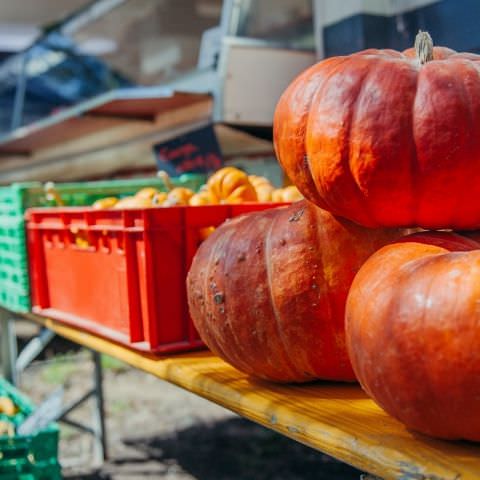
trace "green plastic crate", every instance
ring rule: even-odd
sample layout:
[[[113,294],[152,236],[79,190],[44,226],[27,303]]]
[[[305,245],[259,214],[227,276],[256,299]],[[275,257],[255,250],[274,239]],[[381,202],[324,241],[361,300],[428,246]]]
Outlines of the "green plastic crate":
[[[26,436],[16,435],[12,437],[0,436],[0,480],[20,479],[31,480],[52,480],[61,479],[61,470],[58,459],[59,430],[57,424],[52,424],[36,434]],[[0,378],[0,396],[9,396],[20,411],[13,417],[0,416],[0,420],[7,420],[17,426],[34,410],[34,406],[27,397],[23,395],[15,388],[3,379]]]
[[[29,182],[27,183],[17,183],[7,187],[0,187],[0,305],[12,311],[19,312],[26,312],[30,310],[30,298],[24,215],[26,209],[32,207],[53,206],[52,202],[47,200],[42,182]],[[143,187],[153,187],[163,191],[166,187],[161,179],[154,177],[150,178],[85,182],[63,183],[55,184],[55,188],[66,206],[83,206],[92,205],[96,200],[109,196],[122,197],[132,195]],[[184,174],[171,179],[173,185],[188,187],[196,192],[206,180],[206,176],[199,174]]]

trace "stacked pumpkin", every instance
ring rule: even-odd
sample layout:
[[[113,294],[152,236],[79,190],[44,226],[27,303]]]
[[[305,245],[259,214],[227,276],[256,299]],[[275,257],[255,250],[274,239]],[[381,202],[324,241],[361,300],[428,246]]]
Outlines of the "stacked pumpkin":
[[[202,244],[193,263],[187,280],[191,315],[203,339],[212,350],[241,370],[261,378],[286,382],[302,382],[314,379],[359,380],[366,392],[391,414],[413,429],[438,437],[480,440],[480,244],[476,234],[458,234],[453,231],[480,229],[480,95],[479,56],[434,46],[429,35],[420,31],[414,48],[401,53],[391,50],[367,50],[352,55],[324,60],[299,76],[284,93],[277,106],[274,121],[274,137],[277,156],[283,168],[307,200],[289,206],[253,214],[228,221]],[[451,231],[425,231],[406,236],[406,227]]]

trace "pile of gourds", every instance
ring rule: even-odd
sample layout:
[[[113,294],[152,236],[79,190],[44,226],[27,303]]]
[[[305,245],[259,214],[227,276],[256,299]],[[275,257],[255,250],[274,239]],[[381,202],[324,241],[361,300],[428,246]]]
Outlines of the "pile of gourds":
[[[276,188],[264,177],[249,175],[241,170],[234,167],[224,167],[214,173],[197,193],[188,188],[182,187],[174,187],[168,174],[163,171],[158,172],[158,176],[163,180],[166,191],[161,191],[152,187],[143,188],[134,195],[123,198],[108,197],[97,200],[92,206],[96,209],[108,209],[143,208],[157,206],[165,207],[183,205],[198,206],[202,205],[233,204],[248,202],[272,202],[285,203],[297,201],[304,198],[295,186],[290,186],[283,188]]]
[[[274,121],[275,148],[280,164],[307,200],[298,203],[233,219],[216,230],[199,248],[186,281],[191,317],[208,347],[243,372],[265,379],[283,382],[302,382],[317,379],[357,381],[380,406],[412,429],[440,438],[480,440],[480,242],[480,187],[480,56],[433,46],[429,34],[420,31],[414,48],[401,52],[371,49],[347,56],[326,59],[304,72],[287,88],[277,106]]]

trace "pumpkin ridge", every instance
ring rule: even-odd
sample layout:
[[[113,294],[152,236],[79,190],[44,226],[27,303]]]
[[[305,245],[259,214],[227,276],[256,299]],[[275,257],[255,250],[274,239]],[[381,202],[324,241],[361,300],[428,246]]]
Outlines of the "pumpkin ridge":
[[[240,217],[234,220],[235,224],[230,226],[222,235],[217,249],[212,249],[205,271],[207,272],[207,279],[204,290],[205,298],[210,298],[212,293],[208,291],[211,285],[210,277],[216,278],[211,275],[213,271],[212,267],[215,263],[214,259],[217,252],[223,252],[224,261],[219,262],[219,266],[225,268],[225,264],[228,257],[229,248],[232,244],[235,236],[236,230],[243,221],[243,218]],[[228,343],[231,337],[232,342],[236,344],[235,349],[241,349],[241,345],[233,331],[230,322],[225,322],[228,315],[228,310],[225,305],[228,301],[228,293],[224,292],[224,302],[223,307],[226,314],[223,320],[223,325],[225,325],[229,333],[227,338],[222,331],[213,331],[214,340],[222,356],[225,356],[225,351],[223,343],[226,342],[229,353],[232,349],[228,348]],[[249,365],[244,361],[242,357],[233,353],[232,356],[236,366],[237,365],[244,369]],[[209,340],[213,337],[209,335]],[[234,352],[237,350],[233,349]]]
[[[243,342],[239,339],[232,324],[230,317],[237,318],[231,314],[228,308],[228,300],[230,296],[230,282],[225,277],[224,300],[224,307],[228,321],[226,324],[234,344],[234,348],[228,347],[228,354],[223,358],[232,358],[237,363],[231,363],[239,365],[240,369],[247,372],[251,372],[251,367],[248,362],[243,360],[249,356],[244,354]],[[231,234],[223,249],[221,247],[217,250],[224,251],[224,262],[222,262],[223,271],[222,276],[225,276],[225,272],[232,269],[227,269],[227,262],[233,260],[232,253],[232,249],[238,248],[238,239],[244,237],[245,230],[249,230],[248,216],[247,215],[240,218],[235,227],[231,227]],[[258,212],[260,217],[265,217],[267,211]],[[218,249],[212,249],[214,252]]]
[[[472,106],[472,102],[470,97],[467,93],[466,87],[464,83],[464,76],[460,79],[455,75],[452,76],[456,84],[457,90],[460,94],[464,102],[461,102],[467,106],[469,125],[469,131],[475,131],[474,127]],[[462,207],[465,203],[465,197],[468,198],[469,192],[469,188],[465,188],[455,196],[452,196],[452,201],[453,205],[451,211],[450,224],[455,226],[457,215],[461,216],[466,215]],[[473,62],[455,60],[455,63],[459,62],[461,64],[467,63],[470,64]],[[472,141],[471,135],[467,140],[470,142]]]
[[[317,164],[313,164],[311,160],[314,156],[313,152],[309,152],[309,146],[313,137],[311,133],[313,120],[311,120],[315,113],[314,108],[310,108],[308,113],[307,128],[305,138],[308,167],[314,183],[317,189],[321,194],[322,201],[326,205],[326,209],[334,214],[342,214],[330,203],[330,195],[324,195],[327,190],[326,183],[327,179],[325,175],[313,175],[314,170],[325,169],[326,165]],[[340,163],[347,179],[352,188],[351,193],[357,207],[364,203],[361,193],[353,177],[349,168],[345,168],[345,164],[348,160],[350,145],[350,137],[351,121],[353,113],[351,108],[349,111],[348,124],[349,132],[345,135],[348,137],[347,148],[347,153],[341,152],[341,159]],[[325,78],[322,84],[318,86],[312,100],[311,105],[321,102],[321,98],[331,79],[335,75],[343,68],[347,68],[350,58],[348,57],[341,57],[342,61],[335,65]],[[369,218],[364,212],[359,215],[364,218]],[[363,210],[356,208],[361,212]],[[331,168],[328,164],[326,167]]]
[[[415,132],[415,108],[418,89],[419,77],[418,72],[415,84],[415,91],[413,96],[413,100],[411,104],[411,118],[410,125],[411,133],[410,137],[413,144],[412,153],[410,161],[411,189],[413,198],[418,198],[419,202],[411,201],[411,221],[409,226],[418,225],[420,221],[419,217],[420,203],[420,199],[422,198],[422,194],[420,180],[420,168],[417,149],[417,144]]]
[[[400,292],[403,292],[404,285],[411,281],[415,282],[415,276],[420,274],[421,276],[426,277],[425,273],[440,262],[446,262],[451,261],[454,257],[461,256],[465,257],[469,252],[445,251],[412,260],[415,264],[414,268],[409,271],[409,275],[405,278],[403,283],[398,286]],[[418,330],[423,331],[428,330],[427,304],[428,300],[438,289],[437,281],[443,276],[438,274],[429,276],[428,286],[424,290],[424,295],[425,301],[420,312],[415,311],[415,320],[418,325]],[[443,392],[436,392],[435,385],[431,384],[433,379],[431,373],[425,368],[426,362],[418,362],[415,372],[422,384],[422,398],[436,398]],[[429,338],[423,335],[418,335],[419,348],[427,355],[428,349]],[[398,362],[401,363],[402,355],[401,343],[395,341],[394,345]],[[393,312],[398,311],[398,307],[402,304],[403,296],[399,295],[394,297],[393,306]],[[429,404],[430,411],[435,411],[434,417],[441,418],[438,403],[434,402]],[[458,305],[463,295],[455,295],[454,301],[454,305]],[[400,364],[396,371],[401,375],[402,371]],[[420,414],[417,422],[422,423],[423,419]],[[400,271],[405,269],[406,264],[401,266]],[[391,405],[394,400],[392,397],[388,403]],[[392,325],[396,322],[388,322]],[[457,311],[456,307],[451,310]],[[395,339],[399,335],[394,335]]]
[[[295,131],[295,136],[299,136],[303,138],[302,147],[302,152],[304,167],[302,170],[304,177],[303,181],[298,182],[297,172],[295,172],[295,178],[291,179],[297,184],[297,188],[303,186],[306,188],[298,188],[306,198],[311,198],[318,205],[327,209],[330,208],[326,200],[318,194],[318,188],[315,182],[312,171],[312,165],[308,154],[306,133],[310,119],[310,112],[312,104],[317,95],[319,88],[317,84],[312,90],[310,97],[305,103],[301,122],[299,122]],[[344,57],[337,58],[333,57],[325,60],[332,71],[348,59]],[[288,170],[288,165],[285,165],[284,160],[279,147],[276,151],[278,159],[284,170]],[[299,88],[298,84],[292,84],[292,92],[287,92],[287,101],[298,92]],[[278,134],[275,145],[280,145],[285,141],[280,137],[285,136],[283,132]],[[322,79],[322,85],[328,80],[330,75],[327,76],[318,74]],[[277,131],[282,122],[278,121],[274,121],[274,130]],[[318,64],[311,68],[318,68]],[[314,83],[311,77],[310,82]],[[325,64],[321,66],[325,68]]]
[[[375,218],[367,195],[363,191],[356,176],[353,171],[352,164],[352,156],[351,152],[352,138],[352,133],[358,115],[358,105],[365,87],[366,81],[380,61],[377,57],[375,59],[374,65],[368,64],[365,69],[361,78],[358,82],[358,89],[356,93],[354,101],[350,105],[350,112],[346,145],[346,153],[342,154],[342,160],[343,168],[350,178],[352,184],[358,197],[356,203],[357,211],[357,215],[361,212],[360,217],[365,216],[369,219],[369,223],[371,227],[375,227],[378,224]]]
[[[283,356],[286,365],[293,375],[293,377],[297,376],[299,372],[296,363],[289,354],[282,327],[279,319],[280,313],[277,307],[271,286],[273,278],[272,271],[272,232],[277,219],[283,217],[273,217],[269,228],[265,236],[264,253],[265,267],[270,303],[275,325],[275,329],[277,332],[279,338]]]
[[[462,78],[462,80],[457,82],[460,88],[461,93],[468,110],[469,130],[471,132],[475,132],[475,118],[473,110],[474,99],[472,97],[472,92],[467,87],[465,83],[465,78]],[[453,226],[456,222],[454,217],[456,214],[468,216],[471,213],[463,211],[462,205],[467,204],[468,197],[471,193],[470,189],[465,188],[454,198],[455,204],[452,210],[452,216],[451,223]],[[480,88],[480,65],[471,60],[459,58],[460,59],[455,59],[459,64],[464,66],[464,68],[476,73],[477,88]],[[474,144],[476,139],[474,136],[470,135],[468,139],[470,144]]]
[[[353,182],[356,186],[361,199],[362,204],[358,205],[359,210],[360,209],[366,210],[368,218],[371,220],[372,226],[377,226],[378,222],[375,217],[375,213],[369,199],[368,192],[364,192],[361,186],[359,177],[354,174],[354,169],[352,166],[353,159],[351,150],[352,138],[352,131],[355,131],[355,125],[358,120],[358,106],[361,100],[365,90],[365,86],[369,77],[373,74],[375,68],[380,62],[379,58],[374,60],[376,61],[371,60],[371,63],[362,77],[359,83],[359,88],[354,101],[351,105],[351,115],[349,124],[349,128],[347,136],[347,152],[346,156],[347,164],[345,168],[349,173]]]
[[[203,282],[203,297],[207,305],[207,301],[210,297],[209,287],[210,285],[209,277],[211,277],[212,267],[214,257],[217,252],[212,248],[204,269],[204,275],[207,281]],[[214,345],[207,345],[213,350],[217,350],[221,356],[225,355],[223,347],[221,344],[222,337],[221,333],[220,336],[217,331],[211,329],[212,335],[208,335],[210,344],[213,340]],[[232,236],[234,232],[232,229],[231,232],[225,232],[222,238],[223,242],[227,242]],[[199,247],[206,250],[205,246],[210,239],[208,239]],[[208,325],[208,322],[202,321],[203,324]],[[201,286],[202,282],[198,282]],[[212,237],[215,235],[215,231]],[[220,247],[218,250],[221,251]],[[222,245],[220,242],[220,246]]]
[[[331,77],[337,73],[348,60],[347,55],[339,58],[337,62],[332,65],[331,69],[326,76],[324,76],[320,85],[317,85],[308,105],[307,113],[305,117],[303,135],[303,149],[305,153],[305,162],[307,166],[305,170],[308,174],[309,178],[315,187],[317,191],[324,191],[324,183],[323,185],[320,179],[320,184],[313,173],[312,155],[309,154],[308,149],[308,140],[309,136],[308,133],[310,122],[310,118],[312,110],[311,106],[314,104],[323,89],[328,83]],[[317,192],[314,190],[315,195],[321,197],[321,203],[317,204],[322,207],[332,212],[336,209],[333,209],[325,195],[319,196]]]
[[[412,277],[425,268],[425,265],[431,263],[432,259],[438,255],[442,256],[450,252],[439,252],[439,253],[411,260],[414,264],[414,268],[407,271],[403,268],[408,265],[402,266],[397,274],[404,274],[398,279],[401,280],[397,283],[397,287],[401,292],[403,287],[411,282]],[[427,375],[422,375],[424,363],[420,362],[415,372],[423,382],[423,388],[429,392],[427,396],[431,397],[434,391]],[[389,303],[389,311],[395,313],[404,299],[400,296],[394,296]],[[421,326],[420,330],[426,322],[427,310],[424,302],[421,313],[416,318]],[[402,346],[398,341],[394,341],[392,345],[395,351],[395,356],[398,360],[402,358]],[[388,383],[385,383],[386,388],[384,392],[388,392],[389,398],[389,404],[395,401],[396,389],[389,388]],[[388,322],[388,331],[391,332],[388,338],[397,338],[393,332],[398,325],[394,322]],[[430,297],[434,284],[434,278],[430,278],[426,290],[426,297]],[[421,347],[425,353],[427,351],[426,346],[428,339],[422,336],[419,336]],[[397,369],[397,375],[405,377],[406,372],[401,367]],[[431,408],[436,406],[431,404]]]
[[[324,257],[326,249],[323,247],[330,242],[328,238],[330,232],[327,228],[323,228],[323,233],[320,229],[324,226],[324,222],[318,221],[320,216],[324,216],[320,212],[316,213],[312,210],[312,214],[316,217],[317,221],[313,223],[315,230],[315,238],[319,239],[316,241],[317,248],[316,257],[319,266],[318,271],[322,273],[322,278],[319,280],[327,286],[327,280],[324,273],[326,270],[328,263]],[[321,318],[323,327],[327,326],[329,331],[329,335],[324,335],[328,338],[335,338],[336,328],[333,315],[334,309],[332,303],[332,295],[328,292],[329,288],[325,288],[327,293],[325,294],[327,310],[323,312]],[[336,348],[332,348],[333,344],[323,342],[322,347],[321,356],[328,359],[335,357],[336,359],[335,352]],[[326,242],[322,241],[322,236],[328,237]],[[312,368],[313,373],[318,369]]]

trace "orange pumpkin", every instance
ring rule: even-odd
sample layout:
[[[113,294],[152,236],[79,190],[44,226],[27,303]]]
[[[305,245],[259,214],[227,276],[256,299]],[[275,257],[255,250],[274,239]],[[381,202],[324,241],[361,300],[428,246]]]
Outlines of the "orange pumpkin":
[[[279,161],[288,175],[306,198],[331,212],[366,226],[420,226],[426,228],[474,229],[480,226],[480,183],[477,178],[480,167],[480,56],[470,53],[458,53],[447,48],[434,47],[428,34],[421,32],[416,43],[418,48],[404,51],[370,49],[350,55],[325,59],[302,74],[289,86],[278,102],[274,119],[274,144]]]
[[[218,201],[211,192],[207,190],[203,190],[195,194],[191,197],[189,201],[189,205],[193,206],[208,205],[218,204]]]
[[[355,274],[366,259],[377,249],[401,235],[398,230],[376,230],[363,228],[348,221],[337,219],[327,212],[304,200],[290,206],[271,209],[235,218],[224,223],[204,241],[197,252],[187,279],[188,300],[191,316],[202,338],[211,350],[242,371],[261,378],[282,382],[304,382],[319,378],[351,381],[355,379],[346,351],[344,329],[344,308],[348,290]]]
[[[207,184],[208,190],[212,193],[214,197],[218,199],[220,203],[231,204],[253,201],[257,201],[257,195],[255,190],[248,178],[248,175],[240,170],[233,167],[224,167],[213,174],[208,180]]]
[[[346,310],[346,331],[349,354],[356,374],[366,392],[389,413],[413,429],[440,438],[480,441],[480,244],[471,239],[447,232],[425,232],[412,235],[399,242],[384,247],[372,256],[359,271],[350,290]]]

